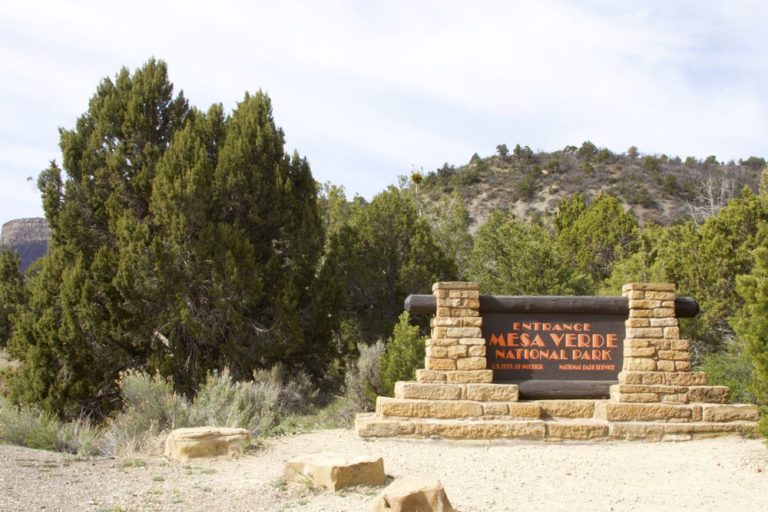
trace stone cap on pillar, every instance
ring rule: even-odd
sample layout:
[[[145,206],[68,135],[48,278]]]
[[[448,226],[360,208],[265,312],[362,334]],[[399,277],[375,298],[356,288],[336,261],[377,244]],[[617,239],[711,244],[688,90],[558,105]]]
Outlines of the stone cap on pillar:
[[[433,292],[440,290],[479,290],[479,283],[475,282],[453,281],[446,281],[442,282],[437,282],[433,284],[432,288]]]

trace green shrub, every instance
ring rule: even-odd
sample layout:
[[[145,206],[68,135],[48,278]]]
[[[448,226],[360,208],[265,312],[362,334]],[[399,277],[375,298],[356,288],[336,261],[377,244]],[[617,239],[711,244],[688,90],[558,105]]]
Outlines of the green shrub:
[[[83,456],[90,456],[98,453],[98,446],[99,430],[86,419],[80,419],[72,422],[62,423],[56,418],[48,413],[29,407],[15,407],[5,398],[0,395],[0,442],[37,449],[66,452]]]
[[[768,406],[761,406],[761,417],[758,423],[758,430],[761,435],[768,441]]]
[[[352,403],[355,410],[360,411],[371,411],[382,388],[381,371],[381,360],[385,349],[383,341],[379,340],[372,345],[358,344],[359,357],[349,367],[345,377],[345,396]]]
[[[731,403],[755,403],[756,399],[753,389],[753,381],[752,364],[742,352],[735,347],[728,351],[711,353],[705,355],[699,369],[707,374],[708,385],[716,385],[727,386],[731,389],[730,398]]]
[[[407,312],[403,312],[400,317],[388,342],[381,361],[381,368],[382,394],[389,396],[393,395],[396,381],[414,380],[416,369],[424,367],[425,345],[424,337],[420,335],[418,326],[412,326],[409,322],[409,316]]]
[[[123,411],[107,424],[101,443],[101,451],[109,455],[129,455],[136,452],[141,453],[157,454],[162,451],[162,444],[165,434],[172,429],[189,426],[188,402],[174,392],[171,383],[162,377],[149,375],[138,371],[129,371],[122,375],[119,384],[124,404]]]
[[[305,412],[313,402],[318,393],[305,373],[300,372],[291,378],[287,378],[284,366],[277,365],[270,370],[254,371],[254,379],[250,382],[234,382],[228,370],[209,374],[205,384],[198,392],[190,408],[190,423],[195,426],[204,426],[208,425],[246,428],[255,435],[264,435],[270,433],[283,417],[290,415]]]

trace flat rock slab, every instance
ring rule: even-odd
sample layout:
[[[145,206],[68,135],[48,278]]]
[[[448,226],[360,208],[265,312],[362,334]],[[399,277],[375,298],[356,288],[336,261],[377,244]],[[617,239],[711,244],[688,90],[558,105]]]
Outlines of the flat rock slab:
[[[171,432],[166,440],[165,451],[164,455],[169,458],[183,461],[191,458],[225,456],[238,456],[250,441],[251,435],[248,430],[240,428],[210,427],[179,428]]]
[[[345,487],[357,485],[383,485],[386,480],[382,458],[363,456],[353,457],[330,453],[320,453],[295,457],[286,462],[285,469],[285,481],[307,484],[313,487],[325,487],[333,492]]]
[[[450,503],[441,482],[433,477],[414,476],[398,479],[388,486],[373,502],[369,510],[373,512],[452,512],[455,510]]]

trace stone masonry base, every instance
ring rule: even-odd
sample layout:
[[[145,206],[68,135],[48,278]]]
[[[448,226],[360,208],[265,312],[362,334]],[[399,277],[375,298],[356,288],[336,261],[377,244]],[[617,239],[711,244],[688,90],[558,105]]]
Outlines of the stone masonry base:
[[[727,435],[757,438],[757,423],[759,412],[756,406],[702,403],[674,404],[648,403],[625,403],[606,400],[546,400],[511,402],[464,400],[413,399],[378,397],[377,412],[357,415],[355,425],[357,434],[364,437],[442,438],[451,439],[520,439],[557,441],[576,440],[592,440],[681,441]]]

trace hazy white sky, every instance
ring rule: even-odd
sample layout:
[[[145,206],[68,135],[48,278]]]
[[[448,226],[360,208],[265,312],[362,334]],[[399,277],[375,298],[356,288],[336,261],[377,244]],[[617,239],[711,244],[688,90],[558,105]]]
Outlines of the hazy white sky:
[[[588,140],[621,153],[634,144],[641,152],[703,157],[713,154],[724,160],[768,155],[768,2],[755,0],[689,1],[538,0],[534,1],[362,1],[135,1],[130,2],[5,0],[0,11],[0,223],[14,218],[43,215],[34,180],[51,159],[59,160],[58,127],[72,128],[103,76],[113,77],[123,65],[134,69],[153,56],[167,61],[172,82],[198,108],[221,101],[229,111],[246,91],[265,90],[272,98],[276,122],[286,131],[288,148],[308,157],[315,179],[344,185],[349,193],[370,197],[413,169],[433,170],[446,162],[463,165],[473,153],[491,155],[499,143],[528,145],[535,149],[553,150]]]

